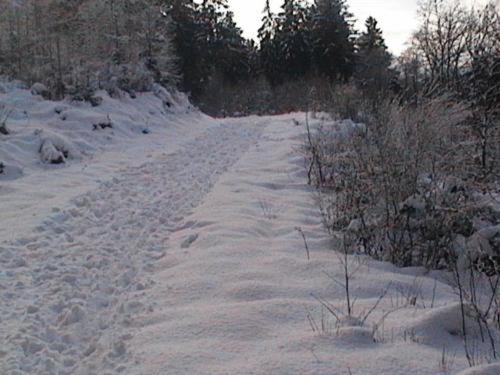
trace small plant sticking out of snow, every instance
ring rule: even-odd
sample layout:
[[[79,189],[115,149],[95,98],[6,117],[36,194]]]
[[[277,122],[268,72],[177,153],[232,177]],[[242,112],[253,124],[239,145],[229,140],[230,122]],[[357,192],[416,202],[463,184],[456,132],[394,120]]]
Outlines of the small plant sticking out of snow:
[[[375,323],[370,325],[367,324],[368,319],[377,309],[382,301],[386,296],[391,288],[392,284],[390,282],[380,293],[376,301],[369,309],[362,311],[355,311],[356,298],[353,298],[352,291],[352,279],[364,264],[356,257],[350,255],[352,245],[348,239],[344,238],[343,251],[338,253],[338,257],[341,269],[343,275],[342,279],[338,279],[333,276],[326,274],[331,280],[345,291],[345,308],[343,309],[335,306],[320,297],[314,296],[321,305],[335,320],[333,327],[327,321],[323,312],[322,314],[320,327],[309,312],[308,317],[313,332],[318,332],[324,334],[329,334],[333,333],[340,338],[354,338],[360,340],[367,340],[371,342],[376,342],[377,333],[388,315],[402,307],[398,307],[383,314],[381,319]]]
[[[0,161],[0,174],[3,174],[4,172],[5,166],[2,161],[1,163]]]
[[[466,356],[471,367],[480,364],[475,355],[476,347],[476,341],[481,345],[489,346],[488,358],[492,361],[497,361],[500,355],[498,348],[500,323],[500,272],[493,270],[491,273],[479,271],[474,268],[474,264],[475,260],[469,252],[465,264],[460,264],[459,255],[453,254],[453,266],[452,271],[453,278],[451,282],[459,299],[461,311],[462,327],[462,331]],[[469,328],[466,323],[468,318],[472,320],[475,324],[474,329]],[[470,332],[474,330],[480,333],[473,336]],[[479,336],[480,340],[474,340]]]
[[[106,121],[102,121],[96,124],[93,124],[93,129],[94,131],[107,129],[107,128],[111,129],[113,128],[113,124],[112,123],[109,114]]]
[[[9,135],[10,132],[9,132],[6,124],[11,112],[6,106],[0,104],[0,135]]]

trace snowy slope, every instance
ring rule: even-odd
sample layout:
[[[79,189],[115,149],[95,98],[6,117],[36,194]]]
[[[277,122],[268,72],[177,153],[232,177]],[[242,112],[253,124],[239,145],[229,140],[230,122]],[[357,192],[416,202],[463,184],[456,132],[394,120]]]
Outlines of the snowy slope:
[[[4,173],[0,175],[0,197],[2,205],[0,212],[0,236],[12,238],[26,230],[28,226],[33,227],[54,209],[60,209],[61,202],[66,202],[110,179],[116,171],[132,166],[138,166],[159,153],[170,153],[212,123],[209,119],[192,108],[186,97],[180,94],[171,94],[158,86],[154,92],[139,94],[135,100],[125,94],[120,98],[110,98],[105,91],[97,94],[104,99],[102,105],[94,108],[87,103],[75,102],[52,102],[33,95],[18,82],[0,81],[0,107],[4,107],[11,112],[6,125],[11,133],[7,136],[0,135],[0,162],[5,165]],[[64,164],[56,165],[44,161],[40,151],[47,143],[62,144],[69,154]],[[110,120],[112,128],[94,130],[94,124],[105,123]],[[166,147],[165,139],[170,141]]]
[[[85,156],[62,167],[26,163],[24,177],[1,182],[4,195],[0,205],[12,214],[1,216],[2,222],[15,225],[0,232],[0,374],[428,374],[455,373],[467,367],[462,344],[458,302],[443,273],[427,273],[422,269],[400,269],[362,257],[349,259],[357,270],[351,281],[355,316],[364,316],[387,288],[387,294],[363,325],[357,319],[343,319],[339,326],[317,299],[345,311],[344,290],[331,278],[342,279],[341,265],[334,244],[323,231],[319,211],[306,179],[300,147],[304,139],[304,127],[295,125],[294,118],[302,120],[303,115],[223,120],[219,122],[196,113],[169,115],[153,127],[151,136],[136,137],[131,148],[126,129],[131,129],[135,121],[123,119],[129,125],[107,143],[92,143],[92,157]],[[142,114],[142,108],[129,101],[121,110]],[[142,104],[162,107],[162,101],[149,96]],[[498,366],[478,370],[477,374],[498,373]],[[305,235],[310,253],[308,260],[300,229]],[[38,203],[37,194],[47,194],[46,203]]]

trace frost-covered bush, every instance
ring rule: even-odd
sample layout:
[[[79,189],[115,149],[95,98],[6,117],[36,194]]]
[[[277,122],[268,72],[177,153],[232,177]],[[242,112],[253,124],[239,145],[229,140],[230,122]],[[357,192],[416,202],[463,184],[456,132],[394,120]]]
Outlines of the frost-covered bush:
[[[361,91],[357,89],[353,83],[347,84],[339,85],[333,89],[331,97],[329,101],[331,106],[330,109],[337,118],[341,119],[350,119],[354,121],[358,121],[362,120],[365,100]]]
[[[69,159],[75,156],[76,152],[70,142],[63,138],[55,134],[39,130],[35,134],[40,137],[40,145],[39,152],[41,161],[46,164],[64,164]]]
[[[46,99],[49,99],[50,97],[50,92],[46,86],[43,84],[38,82],[33,84],[30,90],[32,95],[36,95],[41,96]]]
[[[482,229],[494,230],[498,217],[485,212],[484,204],[480,202],[475,181],[471,180],[465,155],[461,153],[468,112],[463,105],[444,97],[435,99],[420,99],[418,104],[401,105],[390,101],[381,102],[359,109],[365,121],[365,125],[357,125],[351,121],[338,121],[331,127],[322,129],[312,139],[315,155],[312,159],[312,182],[319,186],[322,195],[321,204],[326,226],[332,234],[343,233],[357,239],[357,249],[377,258],[390,261],[401,266],[423,265],[432,268],[448,268],[455,258],[466,259],[472,254],[472,262],[478,262],[486,256],[493,257],[500,255],[500,249],[495,250],[494,234],[487,237]]]

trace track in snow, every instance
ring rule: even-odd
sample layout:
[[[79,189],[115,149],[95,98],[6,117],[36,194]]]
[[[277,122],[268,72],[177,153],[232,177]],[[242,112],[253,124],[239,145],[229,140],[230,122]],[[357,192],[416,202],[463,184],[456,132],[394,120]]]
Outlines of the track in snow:
[[[126,342],[130,337],[129,329],[133,316],[148,309],[148,304],[137,302],[135,297],[146,293],[153,283],[151,276],[156,263],[166,255],[169,235],[185,226],[184,220],[203,199],[220,176],[259,138],[260,126],[240,127],[226,123],[210,128],[175,154],[167,155],[137,168],[130,169],[93,191],[74,200],[73,207],[53,214],[35,232],[23,238],[0,245],[0,323],[0,339],[3,344],[0,350],[0,372],[4,374],[32,373],[101,373],[105,370],[118,371],[127,367]]]

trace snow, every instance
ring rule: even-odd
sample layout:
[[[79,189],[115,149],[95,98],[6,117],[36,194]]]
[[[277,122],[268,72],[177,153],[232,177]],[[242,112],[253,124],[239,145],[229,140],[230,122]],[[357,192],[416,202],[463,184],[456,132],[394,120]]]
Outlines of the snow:
[[[10,374],[238,374],[348,374],[423,374],[456,373],[468,367],[460,334],[460,308],[444,273],[415,268],[403,269],[361,256],[349,256],[349,264],[357,270],[351,278],[351,294],[355,301],[352,317],[346,314],[345,290],[334,280],[343,280],[341,259],[333,249],[339,246],[324,232],[313,190],[306,185],[307,178],[300,146],[304,141],[304,126],[296,126],[294,120],[303,121],[304,114],[219,120],[208,118],[158,87],[155,93],[139,95],[137,99],[104,97],[102,106],[94,108],[80,103],[45,103],[22,88],[9,88],[0,100],[15,108],[9,127],[14,134],[0,141],[0,157],[10,170],[0,181],[1,212],[0,245],[0,339],[0,373]],[[60,165],[43,163],[38,152],[44,138],[57,150],[67,150],[66,162]],[[109,117],[114,127],[94,131],[91,124]],[[336,308],[338,320],[328,313],[320,301]],[[486,367],[470,373],[497,373]],[[305,236],[310,253],[309,261],[301,233]],[[448,353],[443,366],[443,350]],[[146,127],[152,134],[141,134]]]
[[[500,373],[500,363],[495,363],[493,364],[478,366],[465,370],[459,373],[459,375],[496,375]]]
[[[61,205],[111,179],[114,172],[132,166],[138,166],[159,154],[175,152],[178,147],[212,124],[207,117],[194,110],[183,95],[169,93],[161,87],[156,87],[153,93],[138,94],[137,100],[124,96],[118,99],[111,98],[104,91],[97,94],[104,98],[102,106],[94,108],[89,104],[78,102],[51,102],[34,95],[19,82],[0,81],[0,104],[6,105],[12,112],[7,122],[10,136],[0,136],[0,162],[5,165],[4,173],[0,174],[0,182],[9,180],[9,184],[0,184],[0,196],[2,200],[0,235],[4,238],[13,238],[31,228]],[[94,129],[93,125],[108,121],[108,117],[115,126],[111,129]],[[63,165],[51,164],[50,160],[57,160],[65,149],[68,154]],[[168,150],[164,148],[166,137],[169,141]]]

